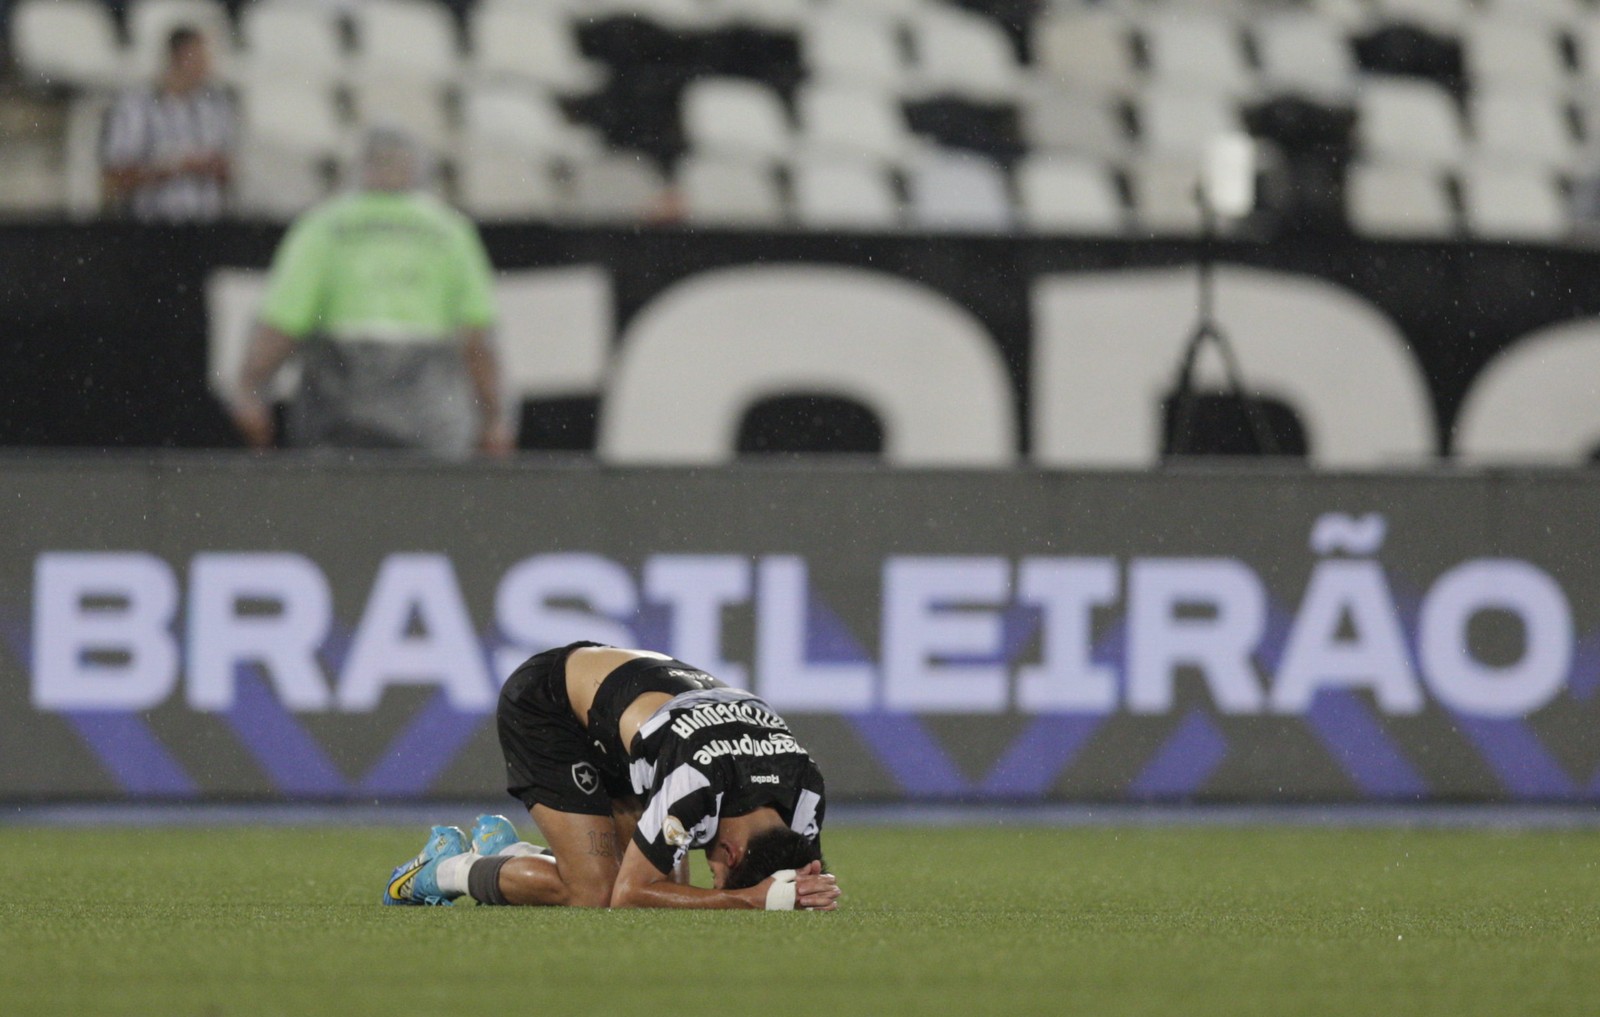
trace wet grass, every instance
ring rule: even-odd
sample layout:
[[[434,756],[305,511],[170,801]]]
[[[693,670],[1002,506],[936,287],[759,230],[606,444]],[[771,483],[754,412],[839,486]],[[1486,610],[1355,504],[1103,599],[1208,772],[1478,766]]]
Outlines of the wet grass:
[[[1365,1015],[1561,1015],[1594,1013],[1600,999],[1600,833],[1274,829],[840,829],[828,833],[829,859],[848,895],[838,914],[584,912],[481,908],[381,908],[376,901],[388,869],[419,846],[422,830],[356,829],[61,830],[8,827],[0,830],[9,881],[0,909],[0,1014],[244,1015],[249,1014],[660,1014],[808,1014]]]

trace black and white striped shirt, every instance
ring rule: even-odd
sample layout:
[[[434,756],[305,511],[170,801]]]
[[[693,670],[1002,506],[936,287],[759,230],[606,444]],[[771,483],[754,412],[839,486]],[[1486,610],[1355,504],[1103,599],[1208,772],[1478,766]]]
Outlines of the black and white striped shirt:
[[[179,95],[156,87],[124,92],[109,112],[102,140],[102,165],[109,169],[171,165],[184,159],[211,154],[229,155],[235,144],[236,118],[232,101],[221,89],[205,88]],[[226,209],[225,185],[211,174],[181,174],[137,187],[131,195],[128,211],[137,219],[161,222],[209,221],[219,218]]]
[[[813,840],[819,837],[825,809],[823,780],[820,770],[791,734],[787,725],[763,700],[745,691],[723,687],[681,693],[666,703],[642,725],[632,748],[631,783],[646,804],[634,836],[635,843],[660,872],[669,872],[690,850],[712,844],[722,815],[741,815],[763,806],[773,806],[792,829]]]

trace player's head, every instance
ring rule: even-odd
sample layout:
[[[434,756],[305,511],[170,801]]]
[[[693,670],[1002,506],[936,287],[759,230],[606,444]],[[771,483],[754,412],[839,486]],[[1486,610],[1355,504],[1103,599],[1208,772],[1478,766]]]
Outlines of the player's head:
[[[212,69],[208,42],[203,32],[191,25],[181,25],[172,29],[167,38],[167,78],[174,87],[183,90],[196,87],[206,82],[210,77]]]
[[[741,889],[756,885],[778,871],[788,869],[801,869],[812,862],[821,860],[819,841],[789,828],[780,821],[776,824],[753,833],[741,844],[733,844],[721,839],[706,853],[717,887],[728,890]]]
[[[416,142],[403,130],[388,126],[378,126],[368,131],[364,137],[361,152],[361,175],[364,187],[370,190],[395,191],[411,190],[422,185],[423,156]]]

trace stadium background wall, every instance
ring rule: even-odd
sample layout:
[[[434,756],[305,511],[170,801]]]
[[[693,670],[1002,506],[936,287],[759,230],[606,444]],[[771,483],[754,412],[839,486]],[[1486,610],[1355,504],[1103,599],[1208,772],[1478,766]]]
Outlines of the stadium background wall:
[[[0,246],[0,313],[6,396],[0,403],[0,445],[99,447],[230,447],[239,442],[207,385],[208,285],[224,270],[265,268],[281,232],[272,226],[230,225],[165,230],[128,224],[93,225],[43,224],[6,226]],[[593,266],[605,272],[613,337],[625,337],[640,312],[676,283],[717,269],[766,265],[840,265],[908,280],[961,306],[993,338],[1014,396],[1016,452],[1028,459],[1038,428],[1032,391],[1037,287],[1040,279],[1168,267],[1173,285],[1188,287],[1194,243],[944,236],[759,234],[666,228],[607,232],[506,224],[485,229],[491,256],[502,271]],[[1251,268],[1324,283],[1356,296],[1394,331],[1423,388],[1424,451],[1450,455],[1463,400],[1496,355],[1541,329],[1600,317],[1600,251],[1498,245],[1384,243],[1318,237],[1310,241],[1222,242],[1218,257],[1232,270]],[[586,398],[533,398],[525,408],[524,443],[530,447],[593,448],[595,392]],[[1187,320],[1182,313],[1150,321],[1169,348],[1158,360],[1174,364]],[[1546,415],[1566,399],[1581,417],[1593,401],[1549,392],[1539,410]],[[1394,375],[1392,367],[1365,369],[1368,379]],[[1259,368],[1261,358],[1246,354],[1246,375]],[[552,439],[541,421],[560,428],[580,421]],[[518,327],[537,337],[537,326],[519,320]],[[1186,287],[1178,292],[1180,307],[1192,298]]]
[[[1600,797],[1600,573],[1595,569],[1600,480],[1580,472],[1339,474],[1284,470],[1094,472],[885,470],[839,466],[669,470],[246,459],[172,453],[159,457],[10,457],[0,472],[0,798],[14,801],[80,799],[402,800],[494,796],[501,778],[491,719],[496,684],[531,649],[583,637],[656,646],[750,685],[773,701],[820,759],[838,799],[893,801],[1401,800],[1592,801]]]

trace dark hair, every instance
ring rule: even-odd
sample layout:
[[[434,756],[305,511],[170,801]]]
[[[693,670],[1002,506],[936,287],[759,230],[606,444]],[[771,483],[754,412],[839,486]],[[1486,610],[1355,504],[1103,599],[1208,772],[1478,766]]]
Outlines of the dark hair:
[[[730,890],[747,888],[762,882],[775,872],[786,869],[799,869],[822,858],[819,840],[806,838],[796,831],[785,827],[777,827],[754,835],[747,843],[744,855],[736,866],[730,868],[723,887]]]
[[[204,35],[198,28],[192,25],[179,25],[170,32],[167,39],[167,52],[169,59],[174,58],[184,49],[193,43],[204,41]]]

